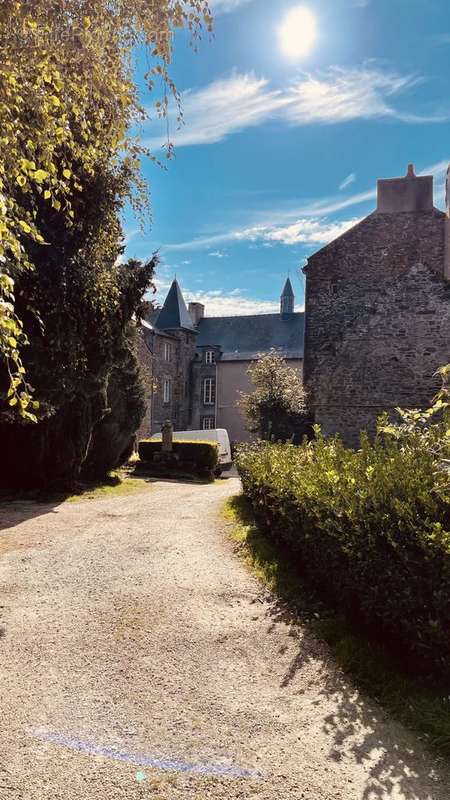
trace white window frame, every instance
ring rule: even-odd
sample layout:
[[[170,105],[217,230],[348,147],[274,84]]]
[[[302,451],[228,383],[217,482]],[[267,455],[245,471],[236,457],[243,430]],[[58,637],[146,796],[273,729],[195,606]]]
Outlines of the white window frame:
[[[205,430],[214,430],[215,428],[215,416],[207,416],[203,417],[202,425],[202,429]]]
[[[213,377],[209,377],[204,379],[203,384],[203,401],[204,405],[214,406],[216,401],[216,379]]]
[[[171,400],[171,380],[169,379],[165,379],[163,383],[163,403],[165,404],[169,404]]]
[[[172,359],[172,343],[170,342],[164,342],[164,360],[169,363]]]
[[[207,350],[205,353],[205,362],[207,365],[211,365],[215,364],[215,351],[213,350]]]

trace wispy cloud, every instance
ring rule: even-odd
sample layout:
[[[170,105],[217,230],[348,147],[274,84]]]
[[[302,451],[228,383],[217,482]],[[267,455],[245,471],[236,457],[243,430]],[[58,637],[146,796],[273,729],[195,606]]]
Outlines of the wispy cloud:
[[[263,300],[248,295],[248,293],[238,288],[228,291],[221,288],[216,290],[206,291],[193,290],[189,285],[189,280],[185,282],[180,275],[178,278],[186,303],[193,301],[201,302],[205,305],[207,316],[225,316],[246,315],[262,313],[271,313],[279,310],[279,302]],[[158,266],[155,278],[157,294],[149,299],[160,305],[163,304],[173,279],[173,267],[167,264],[162,264]]]
[[[356,179],[356,174],[354,173],[350,173],[341,183],[339,186],[339,190],[344,190],[354,183]]]
[[[303,219],[291,225],[276,228],[264,232],[264,238],[273,242],[278,242],[286,245],[307,244],[325,244],[337,238],[347,231],[360,221],[357,217],[339,222],[329,222],[322,220]]]
[[[445,121],[450,114],[423,114],[400,110],[393,103],[394,98],[408,91],[422,81],[421,77],[410,74],[402,75],[370,65],[348,69],[333,67],[322,73],[304,74],[293,84],[279,88],[271,88],[267,80],[252,73],[244,74],[235,73],[229,77],[214,81],[203,88],[183,92],[184,125],[176,131],[174,121],[171,138],[177,147],[211,144],[222,141],[230,135],[261,124],[270,119],[278,118],[293,126],[316,124],[341,124],[360,119],[386,118],[413,124]],[[151,121],[144,132],[145,144],[154,150],[164,144],[164,137],[158,131],[156,121]]]
[[[252,74],[235,74],[228,78],[215,81],[200,90],[183,92],[183,110],[186,123],[180,130],[174,131],[171,137],[177,147],[192,145],[218,143],[229,135],[260,124],[282,108],[289,104],[290,100],[281,90],[269,90],[268,81],[262,78],[257,78]],[[144,142],[153,149],[159,147],[162,141],[160,136],[153,136]]]
[[[358,222],[360,218],[355,216],[344,220],[332,220],[330,216],[359,205],[376,200],[376,188],[348,196],[333,195],[289,208],[271,210],[263,212],[260,223],[242,228],[229,230],[210,235],[200,236],[188,241],[168,245],[163,249],[169,252],[199,250],[220,245],[237,243],[243,241],[265,243],[282,243],[287,245],[306,244],[325,244],[343,233]],[[448,160],[442,160],[422,169],[418,174],[435,176],[435,196],[439,205],[444,187]]]
[[[234,11],[239,7],[247,4],[253,0],[209,0],[209,4],[214,14],[228,13]]]
[[[212,257],[220,259],[227,258],[228,254],[224,251],[218,250],[207,253],[211,257]]]
[[[259,225],[229,231],[210,237],[201,237],[188,241],[167,246],[163,250],[170,251],[203,249],[213,243],[236,243],[245,241],[254,242],[259,242],[266,246],[270,246],[276,243],[288,245],[307,244],[326,244],[339,236],[358,222],[359,217],[337,222],[316,218],[318,219],[300,219],[291,224],[285,225],[275,225],[271,224]]]
[[[335,66],[322,74],[316,75],[305,75],[291,90],[292,101],[286,109],[286,117],[292,124],[301,125],[312,123],[334,124],[360,119],[370,119],[384,117],[403,119],[405,115],[390,105],[389,98],[413,87],[422,80],[418,76],[402,75],[373,68],[357,68],[345,69]]]
[[[239,289],[228,292],[221,290],[210,292],[193,293],[187,289],[183,291],[186,301],[195,301],[200,302],[205,305],[206,312],[207,316],[230,316],[272,313],[279,311],[279,302],[262,300],[248,296]]]

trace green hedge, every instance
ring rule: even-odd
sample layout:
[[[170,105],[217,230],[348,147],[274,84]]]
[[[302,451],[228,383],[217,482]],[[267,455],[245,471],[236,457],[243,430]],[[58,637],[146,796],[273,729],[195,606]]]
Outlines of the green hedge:
[[[236,460],[245,495],[249,498],[258,521],[272,538],[289,546],[297,560],[299,571],[308,578],[329,602],[365,627],[371,634],[389,644],[401,654],[407,666],[424,675],[433,675],[450,683],[450,481],[443,456],[450,458],[450,433],[438,425],[434,433],[415,431],[396,437],[379,436],[373,445],[363,436],[361,449],[357,452],[345,448],[338,438],[317,440],[301,446],[264,443],[241,447]]]
[[[173,440],[173,453],[176,458],[176,466],[183,469],[208,472],[213,472],[218,463],[218,447],[217,443],[209,441],[185,440]],[[139,457],[142,462],[149,463],[155,461],[155,455],[161,453],[162,449],[162,441],[148,441],[139,442]]]

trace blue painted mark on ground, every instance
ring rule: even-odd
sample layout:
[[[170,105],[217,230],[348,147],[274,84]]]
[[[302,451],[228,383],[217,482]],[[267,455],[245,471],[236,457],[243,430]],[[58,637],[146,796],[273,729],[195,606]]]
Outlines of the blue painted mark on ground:
[[[142,767],[149,767],[167,771],[188,772],[203,775],[217,775],[241,778],[256,778],[261,777],[259,773],[231,765],[216,765],[188,762],[182,760],[159,758],[139,753],[135,753],[112,746],[99,745],[62,734],[39,729],[32,732],[32,736],[39,740],[68,748],[84,754],[104,757]],[[145,774],[139,771],[135,777]]]

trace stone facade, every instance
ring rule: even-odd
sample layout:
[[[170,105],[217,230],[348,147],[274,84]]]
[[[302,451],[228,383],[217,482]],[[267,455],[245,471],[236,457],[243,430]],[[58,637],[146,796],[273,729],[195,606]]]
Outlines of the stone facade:
[[[189,332],[181,331],[170,334],[159,330],[151,335],[146,335],[147,341],[151,340],[151,345],[148,349],[147,359],[151,360],[153,368],[151,372],[152,378],[150,385],[146,380],[148,387],[148,407],[149,411],[146,416],[146,425],[149,429],[149,433],[160,432],[162,424],[167,420],[171,420],[175,430],[183,430],[188,427],[190,418],[190,366],[195,354],[195,336]]]
[[[392,412],[396,407],[423,407],[429,404],[439,384],[435,376],[436,369],[450,361],[450,284],[445,276],[445,247],[447,216],[432,206],[432,178],[415,178],[410,168],[407,178],[379,182],[379,208],[349,231],[311,257],[306,268],[306,312],[304,382],[314,408],[315,418],[325,434],[341,433],[346,443],[353,446],[358,444],[360,430],[365,429],[374,432],[378,415],[384,411]],[[413,211],[415,196],[419,210]]]
[[[154,392],[153,389],[153,362],[151,346],[152,346],[152,337],[148,335],[145,325],[141,325],[137,332],[136,354],[139,360],[141,376],[146,389],[146,412],[136,436],[137,442],[150,436],[152,428],[152,400]]]
[[[142,323],[142,332],[147,350],[142,349],[143,367],[151,377],[148,386],[148,413],[139,433],[140,439],[161,431],[162,424],[168,419],[172,422],[174,430],[200,430],[209,428],[226,427],[233,442],[250,438],[238,405],[241,391],[250,391],[250,381],[246,371],[251,362],[264,352],[274,348],[295,366],[301,365],[303,356],[304,314],[294,312],[294,292],[288,278],[281,297],[279,314],[208,318],[204,316],[204,307],[199,303],[190,303],[188,312],[179,285],[174,281],[162,309],[149,315]],[[149,371],[147,361],[152,361]]]
[[[192,407],[190,426],[192,430],[205,429],[208,425],[213,428],[224,427],[217,422],[217,403],[218,397],[217,366],[221,356],[220,346],[208,346],[198,347],[192,364],[191,379]],[[209,384],[205,392],[205,385],[206,381]]]

